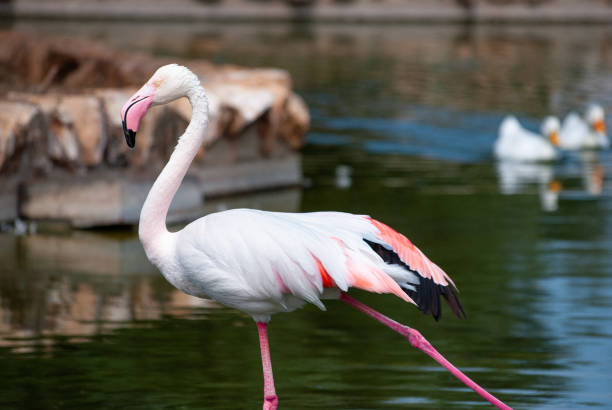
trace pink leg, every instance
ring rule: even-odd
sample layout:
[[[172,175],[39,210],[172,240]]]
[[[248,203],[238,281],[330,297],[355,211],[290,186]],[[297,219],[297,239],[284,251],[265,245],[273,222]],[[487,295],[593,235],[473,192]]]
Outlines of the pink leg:
[[[511,408],[489,393],[464,374],[447,360],[416,330],[401,324],[389,318],[364,304],[349,296],[345,293],[341,293],[340,300],[341,300],[377,320],[408,339],[413,346],[419,349],[431,357],[444,367],[465,384],[496,407],[505,410],[512,410]]]
[[[264,381],[264,399],[263,410],[276,410],[278,407],[278,398],[275,391],[269,347],[267,331],[267,323],[257,322],[261,352]]]

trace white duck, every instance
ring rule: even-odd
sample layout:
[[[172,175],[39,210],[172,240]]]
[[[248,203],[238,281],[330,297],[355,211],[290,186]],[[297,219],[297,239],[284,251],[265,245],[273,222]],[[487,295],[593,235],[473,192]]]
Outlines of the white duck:
[[[558,158],[558,154],[554,146],[558,145],[558,134],[560,126],[559,120],[555,117],[550,116],[545,118],[541,127],[541,131],[544,137],[525,129],[514,116],[507,116],[502,122],[499,129],[499,135],[494,147],[495,156],[499,159],[528,162],[545,161],[554,160]]]
[[[567,115],[563,122],[560,133],[560,148],[567,150],[606,148],[610,146],[606,131],[604,111],[600,105],[594,104],[588,107],[584,119],[574,112]]]

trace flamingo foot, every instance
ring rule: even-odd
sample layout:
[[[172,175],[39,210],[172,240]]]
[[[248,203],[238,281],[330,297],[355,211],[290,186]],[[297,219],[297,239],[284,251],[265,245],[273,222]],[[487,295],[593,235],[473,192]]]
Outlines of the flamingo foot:
[[[277,395],[268,395],[270,396],[265,396],[263,406],[263,410],[277,410],[279,401]]]

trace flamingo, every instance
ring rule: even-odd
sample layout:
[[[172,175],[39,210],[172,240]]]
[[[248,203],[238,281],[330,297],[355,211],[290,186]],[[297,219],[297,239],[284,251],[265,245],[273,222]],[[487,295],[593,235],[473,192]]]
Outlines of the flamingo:
[[[295,213],[266,212],[250,209],[236,209],[210,214],[190,223],[178,232],[168,232],[165,221],[170,203],[200,146],[205,143],[208,114],[207,96],[196,75],[185,67],[173,64],[158,68],[149,81],[126,102],[121,111],[123,129],[127,144],[132,149],[135,145],[137,132],[141,119],[152,105],[166,104],[185,95],[192,106],[192,118],[165,166],[154,183],[143,205],[139,222],[139,237],[148,258],[171,284],[183,292],[197,297],[214,299],[222,304],[245,312],[253,318],[258,329],[264,380],[264,410],[277,410],[279,401],[275,389],[266,327],[273,313],[293,311],[308,302],[325,311],[322,299],[338,299],[374,318],[408,339],[410,343],[432,357],[479,394],[500,409],[511,409],[479,386],[451,364],[416,330],[398,323],[367,306],[346,293],[351,286],[377,293],[389,293],[417,306],[423,313],[432,315],[437,320],[441,316],[440,295],[445,299],[455,315],[460,317],[464,312],[451,279],[404,236],[381,222],[366,216],[337,212]]]

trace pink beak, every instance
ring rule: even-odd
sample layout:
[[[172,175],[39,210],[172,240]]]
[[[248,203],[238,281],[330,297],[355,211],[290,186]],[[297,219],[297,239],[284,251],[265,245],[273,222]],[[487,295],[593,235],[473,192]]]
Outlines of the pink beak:
[[[139,90],[126,102],[121,111],[121,115],[124,135],[126,139],[126,143],[130,148],[134,148],[135,144],[135,136],[142,118],[146,113],[152,103],[154,94],[157,89],[152,85],[147,83]]]

